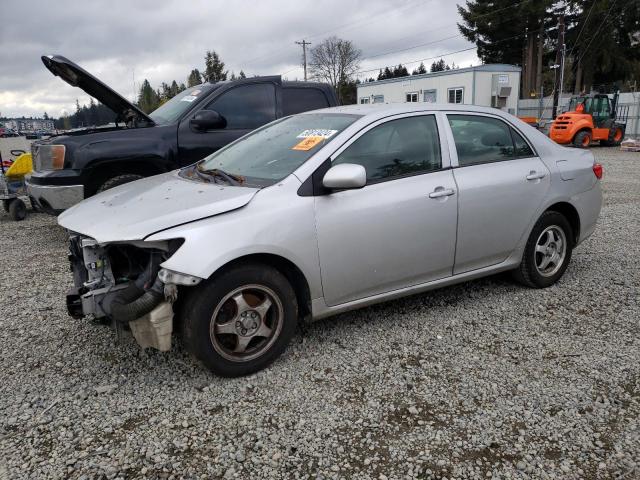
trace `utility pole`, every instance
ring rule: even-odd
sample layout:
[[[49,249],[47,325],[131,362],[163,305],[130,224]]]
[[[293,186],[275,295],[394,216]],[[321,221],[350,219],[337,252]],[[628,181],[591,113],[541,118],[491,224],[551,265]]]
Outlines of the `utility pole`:
[[[564,66],[565,46],[564,37],[565,31],[564,14],[560,14],[558,18],[558,41],[557,45],[555,65],[552,67],[556,69],[554,92],[552,118],[555,119],[557,115],[558,101],[562,90],[563,74]],[[560,72],[558,72],[557,68],[560,68]]]
[[[302,46],[303,50],[303,59],[304,77],[304,81],[307,81],[307,64],[306,47],[307,45],[311,45],[311,42],[306,42],[303,38],[302,42],[300,42],[296,41],[295,43]]]

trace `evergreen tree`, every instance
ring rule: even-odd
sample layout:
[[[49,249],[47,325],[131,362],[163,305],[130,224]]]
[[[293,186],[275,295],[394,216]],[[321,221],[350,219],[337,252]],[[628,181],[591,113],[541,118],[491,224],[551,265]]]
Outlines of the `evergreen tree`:
[[[432,63],[430,71],[435,72],[444,71],[449,69],[444,60],[442,58],[437,61],[435,61]]]
[[[170,97],[171,98],[172,98],[178,94],[180,92],[179,87],[176,81],[174,80],[173,80],[169,89]]]
[[[243,79],[247,78],[246,77],[246,75],[243,70],[240,70],[238,78]]]
[[[392,73],[393,78],[403,77],[409,75],[408,71],[406,67],[400,64],[396,67],[395,67]]]
[[[426,67],[425,66],[423,62],[421,62],[419,66],[415,69],[413,70],[412,75],[415,75],[427,73]]]
[[[227,73],[224,69],[225,64],[221,60],[217,53],[214,51],[207,51],[205,57],[205,65],[204,80],[208,82],[216,82],[223,81],[227,79]]]
[[[138,105],[145,113],[149,113],[156,109],[159,105],[160,101],[159,94],[152,88],[147,79],[146,78],[141,86],[138,98]]]
[[[192,70],[187,79],[187,87],[192,87],[198,85],[202,83],[202,76],[198,69],[197,68]]]

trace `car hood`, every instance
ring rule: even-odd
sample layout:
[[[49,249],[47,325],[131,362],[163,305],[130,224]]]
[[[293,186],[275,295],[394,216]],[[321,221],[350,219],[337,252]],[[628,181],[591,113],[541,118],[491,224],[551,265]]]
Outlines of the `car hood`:
[[[152,234],[165,229],[227,212],[245,206],[260,189],[198,182],[179,177],[177,170],[119,186],[89,198],[63,212],[58,218],[58,223],[64,228],[90,237],[101,243],[141,240]]]
[[[43,64],[56,76],[58,76],[64,81],[72,86],[80,88],[89,95],[93,97],[117,114],[120,120],[128,122],[132,120],[145,123],[150,125],[154,124],[153,120],[140,109],[85,70],[73,62],[63,56],[57,55],[41,56]]]

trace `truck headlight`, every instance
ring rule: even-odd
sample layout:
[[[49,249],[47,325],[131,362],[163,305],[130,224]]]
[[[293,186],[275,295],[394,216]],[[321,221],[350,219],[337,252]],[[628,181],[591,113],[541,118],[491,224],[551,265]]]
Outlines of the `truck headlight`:
[[[38,145],[34,147],[33,158],[34,170],[39,171],[47,171],[63,169],[64,165],[65,153],[66,147],[63,145]]]
[[[167,284],[171,284],[189,286],[194,286],[198,284],[203,279],[190,275],[172,271],[164,268],[161,268],[158,273],[158,277],[163,283]]]

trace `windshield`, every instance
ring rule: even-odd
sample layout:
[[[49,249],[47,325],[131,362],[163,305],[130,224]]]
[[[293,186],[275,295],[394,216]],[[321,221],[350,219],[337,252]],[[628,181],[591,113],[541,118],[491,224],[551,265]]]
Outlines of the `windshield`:
[[[151,113],[149,115],[156,124],[163,125],[169,124],[178,120],[186,110],[187,110],[197,101],[211,91],[210,87],[205,89],[202,85],[197,85],[181,92],[169,100]]]
[[[332,140],[342,131],[358,119],[360,115],[326,113],[316,113],[291,116],[271,123],[255,131],[204,159],[197,165],[198,171],[203,172],[221,170],[227,174],[245,179],[247,183],[253,183],[263,186],[270,185],[286,177],[299,167],[324,145]]]

